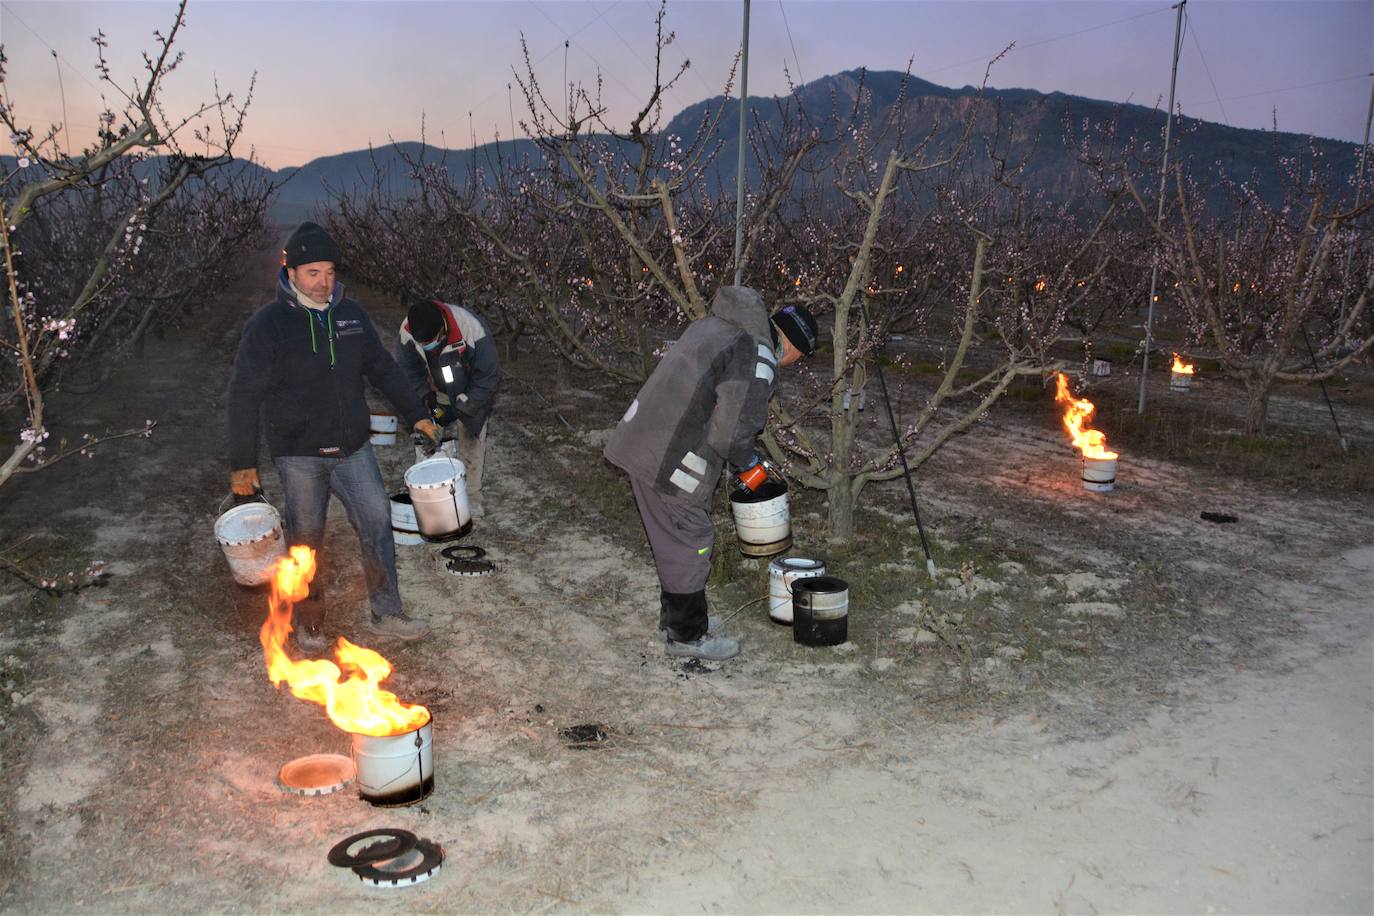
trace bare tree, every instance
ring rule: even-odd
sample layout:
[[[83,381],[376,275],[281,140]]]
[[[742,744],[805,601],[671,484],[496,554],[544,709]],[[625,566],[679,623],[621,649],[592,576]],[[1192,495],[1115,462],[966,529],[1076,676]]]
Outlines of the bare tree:
[[[1374,238],[1364,217],[1374,206],[1374,200],[1357,207],[1346,201],[1314,146],[1309,155],[1278,162],[1286,180],[1282,201],[1270,203],[1250,183],[1223,178],[1233,206],[1229,215],[1210,215],[1199,190],[1179,165],[1172,168],[1172,204],[1162,222],[1154,222],[1154,207],[1128,178],[1128,187],[1160,241],[1160,256],[1175,278],[1195,341],[1210,343],[1225,370],[1243,382],[1247,395],[1244,432],[1251,436],[1265,433],[1268,400],[1276,381],[1310,382],[1328,379],[1374,348],[1374,323],[1370,317],[1370,302],[1374,295]],[[1349,291],[1340,254],[1353,254]],[[1355,303],[1347,310],[1341,309],[1348,292]],[[1317,341],[1307,350],[1309,327]]]

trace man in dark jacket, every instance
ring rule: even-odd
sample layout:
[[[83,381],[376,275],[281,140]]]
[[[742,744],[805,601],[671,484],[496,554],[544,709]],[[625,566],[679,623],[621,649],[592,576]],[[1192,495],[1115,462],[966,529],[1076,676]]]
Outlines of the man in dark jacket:
[[[322,227],[308,222],[299,226],[286,242],[275,300],[259,309],[247,322],[238,351],[229,390],[228,407],[231,488],[236,495],[250,496],[260,490],[257,463],[260,413],[265,415],[267,446],[284,488],[287,540],[321,550],[330,491],[338,495],[359,538],[371,611],[371,631],[410,640],[428,635],[428,625],[403,613],[399,595],[389,501],[370,442],[370,413],[364,393],[364,378],[389,398],[408,426],[437,442],[440,434],[360,305],[347,297],[333,275],[340,249]],[[294,607],[296,644],[304,652],[318,652],[329,645],[323,631],[324,607],[321,593],[313,587],[310,597]]]
[[[817,334],[815,319],[801,306],[788,306],[770,317],[759,293],[744,287],[726,287],[717,292],[709,315],[692,323],[665,354],[608,440],[605,458],[628,473],[662,586],[659,624],[668,656],[724,660],[739,653],[738,641],[715,634],[716,622],[709,615],[705,592],[715,534],[709,511],[716,484],[726,462],[736,474],[760,466],[758,437],[766,424],[769,400],[776,389],[775,369],[814,353]]]
[[[494,339],[485,322],[469,309],[437,300],[419,299],[409,303],[408,314],[399,331],[398,359],[415,391],[429,409],[433,418],[442,426],[457,426],[458,458],[464,464],[466,489],[472,516],[479,519],[484,513],[482,498],[482,474],[487,441],[487,428],[500,378],[499,360]]]

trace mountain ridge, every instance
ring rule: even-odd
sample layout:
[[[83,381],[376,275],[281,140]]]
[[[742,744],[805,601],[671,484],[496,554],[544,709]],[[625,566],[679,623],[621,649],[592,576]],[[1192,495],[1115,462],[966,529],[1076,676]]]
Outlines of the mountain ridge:
[[[1073,151],[1062,141],[1065,118],[1093,123],[1116,121],[1121,138],[1133,137],[1158,147],[1164,131],[1165,111],[1131,102],[1110,102],[1067,93],[1011,87],[983,90],[994,114],[1005,118],[1018,144],[1018,158],[1027,162],[1022,178],[1028,188],[1061,199],[1075,192]],[[456,180],[471,176],[473,168],[498,157],[538,152],[534,141],[526,138],[484,144],[474,148],[443,148],[412,140],[318,157],[302,165],[273,170],[252,163],[279,184],[271,217],[284,224],[314,216],[333,191],[357,191],[372,183],[374,163],[398,190],[409,180],[400,170],[406,156],[444,160]],[[1360,144],[1287,132],[1234,127],[1180,115],[1174,128],[1180,154],[1193,162],[1193,171],[1214,207],[1227,205],[1217,179],[1221,172],[1253,181],[1265,196],[1275,196],[1281,182],[1277,158],[1302,155],[1315,146],[1335,170],[1354,172]],[[909,136],[921,136],[940,127],[962,127],[962,115],[978,92],[977,86],[948,87],[897,71],[872,71],[856,68],[811,81],[796,89],[797,98],[811,120],[827,116],[834,98],[852,107],[862,85],[875,116],[891,110],[901,97],[897,111]],[[669,120],[660,131],[690,137],[718,107],[724,107],[717,129],[717,141],[733,146],[738,130],[738,100],[717,95],[686,106]],[[775,127],[785,97],[750,96],[748,102],[753,116]],[[716,156],[713,181],[733,189],[736,156]],[[975,125],[975,139],[986,140],[991,118],[984,116]],[[758,178],[757,163],[749,162],[747,177]],[[0,156],[0,164],[12,169],[14,157]],[[885,157],[887,150],[879,146],[873,155]]]

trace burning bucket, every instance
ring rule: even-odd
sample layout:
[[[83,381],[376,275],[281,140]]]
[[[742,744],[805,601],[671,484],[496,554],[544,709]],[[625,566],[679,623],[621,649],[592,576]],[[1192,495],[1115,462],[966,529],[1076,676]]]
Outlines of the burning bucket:
[[[426,540],[437,541],[452,539],[462,535],[472,519],[465,484],[465,468],[462,461],[445,455],[441,455],[418,462],[408,469],[404,476],[420,532]]]
[[[769,480],[753,492],[736,489],[730,496],[730,503],[740,551],[744,556],[757,558],[770,557],[785,551],[792,543],[788,502],[788,488],[785,481],[775,478]]]
[[[848,600],[848,583],[842,580],[828,575],[796,580],[792,585],[793,621],[794,641],[807,646],[831,646],[843,643],[847,640]]]
[[[271,580],[276,560],[286,553],[285,544],[280,517],[274,507],[265,502],[250,502],[229,509],[219,516],[214,527],[216,538],[222,549],[235,581],[244,586],[258,586]]]
[[[372,413],[370,417],[370,442],[374,445],[395,445],[397,440],[398,419],[396,415],[388,413]]]
[[[826,575],[825,563],[819,560],[796,557],[783,557],[772,560],[768,565],[769,579],[769,618],[777,623],[788,625],[793,624],[793,602],[791,589],[794,582],[800,579]]]
[[[417,520],[409,491],[402,490],[390,495],[391,523],[394,541],[396,545],[412,546],[422,544],[423,538],[420,533]]]
[[[351,733],[351,751],[356,770],[360,797],[375,806],[394,807],[412,804],[425,798],[434,790],[434,777],[432,763],[432,715],[421,725],[410,731],[395,735],[377,736]]]
[[[1170,390],[1184,392],[1189,391],[1196,368],[1191,364],[1183,362],[1179,355],[1174,353],[1171,370]]]
[[[1118,457],[1106,458],[1091,458],[1085,457],[1083,461],[1082,480],[1085,489],[1094,492],[1109,492],[1114,490]]]

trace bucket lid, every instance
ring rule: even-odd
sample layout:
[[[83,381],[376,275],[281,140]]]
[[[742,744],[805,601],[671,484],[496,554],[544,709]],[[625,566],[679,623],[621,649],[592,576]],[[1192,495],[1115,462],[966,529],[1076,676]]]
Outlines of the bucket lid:
[[[405,472],[404,478],[407,486],[426,487],[444,486],[456,477],[463,477],[465,473],[464,464],[459,460],[444,456],[437,456],[420,461],[413,465]]]
[[[781,557],[770,561],[770,567],[776,567],[780,572],[795,571],[813,571],[824,570],[825,564],[822,560],[799,557]]]
[[[394,858],[415,848],[420,840],[413,832],[397,828],[379,828],[356,833],[339,842],[329,852],[327,858],[333,866],[354,868]]]
[[[222,543],[233,545],[246,543],[260,539],[270,534],[280,525],[280,517],[274,507],[264,502],[251,502],[230,508],[217,518],[214,528],[217,539]]]
[[[303,756],[288,762],[279,771],[277,782],[283,792],[306,796],[318,796],[337,792],[353,782],[356,776],[356,770],[353,762],[349,757],[338,754],[323,753]]]
[[[441,845],[427,838],[420,838],[414,848],[391,859],[371,863],[353,868],[354,872],[364,884],[382,888],[394,888],[408,886],[428,880],[441,870],[445,855]]]

